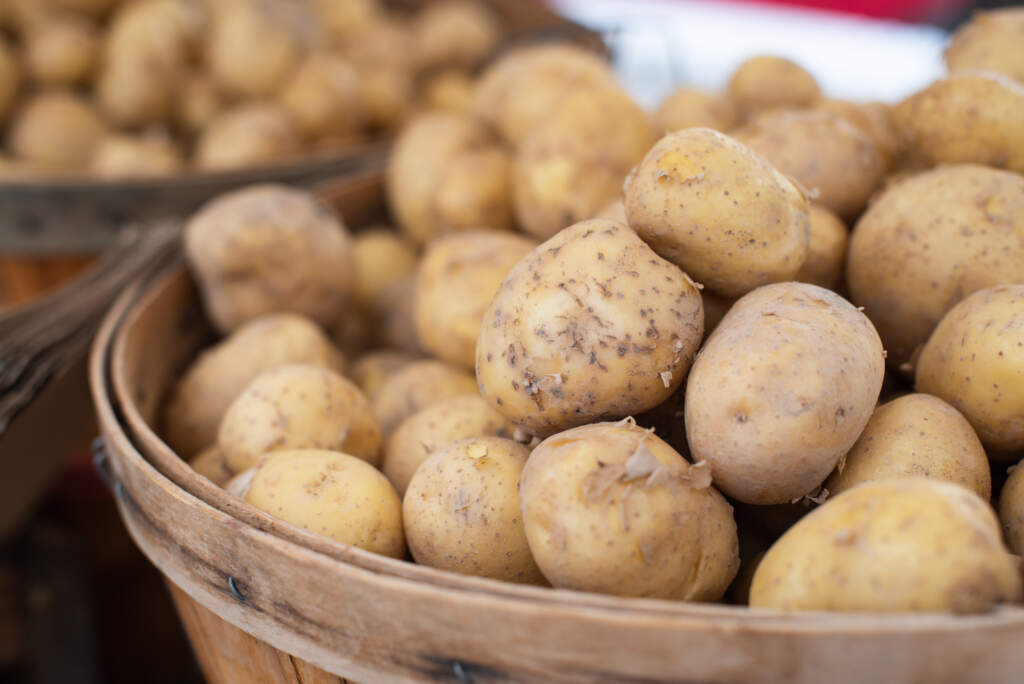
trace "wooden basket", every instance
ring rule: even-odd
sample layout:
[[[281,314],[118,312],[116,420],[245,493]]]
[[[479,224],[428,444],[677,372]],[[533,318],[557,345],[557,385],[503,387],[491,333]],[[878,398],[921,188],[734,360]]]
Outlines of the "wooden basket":
[[[169,385],[211,335],[185,268],[178,266],[125,293],[108,316],[92,350],[90,380],[106,448],[97,461],[107,465],[121,515],[134,541],[166,577],[199,659],[210,681],[321,682],[438,681],[491,682],[513,681],[774,682],[1020,682],[1024,668],[1024,608],[1009,606],[978,616],[793,613],[642,599],[627,599],[517,585],[454,574],[375,555],[318,537],[271,517],[222,491],[189,469],[150,428]],[[322,191],[352,226],[384,206],[379,177],[363,177]]]

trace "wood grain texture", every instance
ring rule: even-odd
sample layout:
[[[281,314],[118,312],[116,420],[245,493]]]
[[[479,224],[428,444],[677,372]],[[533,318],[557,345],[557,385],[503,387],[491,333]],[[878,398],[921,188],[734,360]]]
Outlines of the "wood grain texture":
[[[28,256],[24,257],[8,256],[0,257],[0,310],[26,303],[48,292],[78,276],[93,262],[95,257],[88,255],[72,255],[68,256]]]
[[[1024,609],[1015,606],[978,616],[796,613],[604,596],[516,585],[444,572],[346,547],[271,518],[199,477],[171,452],[150,427],[163,393],[208,334],[188,275],[179,266],[124,297],[111,312],[94,347],[90,368],[92,393],[119,483],[118,505],[130,533],[143,551],[182,592],[219,618],[269,646],[337,676],[361,681],[764,682],[1013,682],[1024,672]]]

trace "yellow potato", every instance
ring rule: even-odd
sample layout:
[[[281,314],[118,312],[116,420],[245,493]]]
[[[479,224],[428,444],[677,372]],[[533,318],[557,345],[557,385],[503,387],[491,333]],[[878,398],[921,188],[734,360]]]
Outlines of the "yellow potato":
[[[14,50],[7,41],[0,37],[0,122],[2,124],[12,110],[21,86],[22,76],[22,68]]]
[[[315,324],[295,314],[276,314],[252,321],[218,344],[204,351],[186,371],[172,391],[164,408],[163,435],[168,444],[182,457],[188,458],[215,442],[220,421],[230,405],[252,379],[266,371],[288,363],[311,363],[342,373],[345,367],[344,358]]]
[[[142,66],[144,62],[130,61],[119,61],[101,70],[95,89],[97,103],[106,117],[120,127],[137,127],[159,123],[167,118],[174,105],[175,95],[172,91],[170,80],[177,77],[166,75],[158,77]]]
[[[302,149],[298,132],[286,113],[280,107],[266,103],[254,103],[241,105],[219,112],[205,127],[197,144],[194,161],[199,168],[209,170],[226,170],[265,164],[295,155]]]
[[[623,180],[655,142],[649,115],[618,87],[595,88],[571,92],[561,99],[557,108],[525,136],[516,154],[513,181],[513,199],[517,220],[524,230],[542,239],[547,239],[569,225],[591,217],[612,199],[621,196]]]
[[[941,79],[899,104],[893,111],[893,120],[908,146],[911,153],[933,164],[978,163],[1024,173],[1024,85],[995,72],[960,72]]]
[[[43,91],[31,97],[15,114],[7,133],[7,147],[18,157],[26,161],[60,171],[73,170],[87,165],[97,145],[106,133],[105,124],[90,104],[80,97],[70,92],[58,91]]]
[[[535,249],[513,268],[493,299],[481,326],[477,349],[477,377],[482,395],[491,405],[530,434],[541,436],[604,418],[629,416],[653,408],[670,396],[685,378],[703,333],[703,309],[697,288],[681,270],[658,256],[628,227],[601,219],[591,219],[569,227]]]
[[[402,421],[427,406],[442,399],[462,395],[478,395],[475,378],[464,370],[436,360],[423,360],[410,363],[387,378],[379,389],[372,404],[383,436],[388,439]]]
[[[342,43],[352,40],[367,33],[372,33],[375,26],[383,12],[378,0],[312,0],[311,4],[318,17],[332,36],[335,41]]]
[[[359,101],[358,106],[362,113],[368,126],[377,131],[392,132],[399,128],[408,118],[412,103],[414,86],[411,74],[404,69],[384,66],[365,70],[358,74]]]
[[[352,287],[354,266],[352,240],[340,219],[310,192],[282,185],[264,184],[236,190],[211,200],[189,219],[185,229],[185,251],[190,266],[198,281],[205,308],[220,331],[228,333],[260,315],[287,311],[301,314],[327,327],[343,313]]]
[[[757,116],[742,129],[734,133],[735,138],[748,146],[801,185],[813,200],[848,220],[855,218],[864,208],[869,197],[881,183],[885,172],[884,162],[870,138],[843,117],[830,112],[817,110],[797,111],[780,110]]]
[[[700,127],[709,128],[724,132],[736,127],[740,118],[734,102],[725,96],[694,88],[683,88],[674,92],[663,101],[654,115],[658,134],[662,135],[685,128]]]
[[[944,316],[922,349],[916,365],[915,386],[917,391],[935,395],[957,408],[969,421],[986,447],[999,451],[1017,451],[1024,448],[1024,346],[1020,330],[1024,325],[1024,283],[995,287],[977,292],[962,300]]]
[[[883,192],[862,217],[851,234],[847,264],[847,280],[853,303],[864,307],[883,339],[893,368],[908,361],[948,310],[969,293],[999,284],[1024,282],[1024,178],[1016,174],[974,165],[945,166],[899,181]]]
[[[115,7],[120,4],[124,0],[45,0],[55,7],[94,16],[100,16],[105,14]],[[46,4],[38,0],[31,0],[40,4]]]
[[[625,204],[630,226],[659,253],[717,294],[734,298],[766,283],[792,280],[807,258],[809,238],[808,204],[798,187],[756,153],[731,138],[707,128],[692,128],[666,135],[651,150],[625,183]]]
[[[504,229],[511,227],[509,200],[509,162],[507,154],[491,140],[486,129],[471,117],[447,112],[434,112],[421,115],[408,124],[397,139],[387,167],[387,191],[391,208],[407,236],[419,244],[443,233],[476,228]]]
[[[206,74],[196,73],[190,75],[182,81],[176,102],[174,115],[176,124],[189,134],[198,133],[206,127],[225,106],[224,98],[210,78]]]
[[[29,73],[36,82],[46,85],[73,85],[84,81],[91,76],[96,65],[98,50],[98,39],[95,30],[89,22],[72,17],[56,17],[37,30],[30,33],[27,37],[25,48],[26,66]]]
[[[417,335],[414,314],[414,304],[416,292],[416,279],[414,274],[395,282],[387,287],[378,297],[371,308],[371,317],[377,326],[378,340],[380,345],[397,349],[413,355],[422,355],[423,350]]]
[[[834,496],[864,482],[900,476],[926,476],[960,485],[974,492],[987,502],[991,495],[991,476],[988,458],[980,441],[968,422],[957,410],[940,399],[926,394],[908,394],[877,408],[853,447],[840,461],[840,466],[824,484],[830,495]]]
[[[970,20],[956,31],[944,53],[944,58],[949,72],[956,72],[968,70],[987,70],[1001,73],[1019,82],[1024,82],[1024,42],[1020,39],[1024,32],[1024,7],[1007,7],[996,10],[975,12]]]
[[[363,307],[370,307],[392,284],[416,272],[417,258],[414,248],[390,228],[382,227],[365,230],[356,235],[353,242],[354,270],[354,293],[357,303]]]
[[[533,559],[525,536],[520,508],[519,479],[529,454],[526,448],[508,439],[481,436],[460,440],[442,447],[422,464],[413,476],[403,503],[403,517],[408,544],[415,561],[421,564],[450,571],[525,584],[544,584],[544,578]]]
[[[401,422],[387,441],[381,469],[403,497],[417,468],[425,461],[451,442],[468,438],[489,436],[511,438],[515,435],[515,426],[494,410],[481,398],[475,395],[462,395],[448,398],[432,404],[413,414]]]
[[[403,558],[405,551],[400,500],[385,477],[365,462],[346,454],[320,450],[309,449],[278,452],[272,455],[257,468],[245,497],[246,501],[274,516],[299,527],[342,543],[394,558]]]
[[[321,449],[349,454],[376,466],[380,459],[381,434],[370,403],[354,383],[329,369],[312,364],[288,364],[263,372],[252,380],[230,405],[219,426],[217,445],[228,468],[237,473],[255,465],[268,453],[296,449]]]
[[[541,44],[517,48],[507,52],[486,69],[479,80],[473,100],[473,109],[476,115],[496,130],[510,143],[517,144],[552,113],[565,94],[593,87],[615,87],[615,79],[610,66],[596,54],[581,47],[566,43],[545,45]]]
[[[882,344],[868,318],[835,293],[813,285],[798,283],[782,283],[761,287],[737,301],[705,343],[692,368],[686,387],[685,424],[693,459],[708,461],[715,485],[733,499],[761,505],[786,503],[815,492],[853,445],[870,418],[881,389],[885,370]]]
[[[256,98],[269,96],[287,79],[288,75],[299,63],[303,46],[303,38],[300,29],[302,5],[284,0],[262,0],[256,3],[245,0],[220,1],[224,4],[214,12],[206,46],[206,60],[210,74],[222,89],[235,97]]]
[[[732,75],[728,85],[728,95],[744,117],[771,109],[808,107],[816,102],[821,96],[820,88],[812,75],[799,65],[787,59],[773,56],[757,56],[742,63]]]
[[[1020,462],[1011,469],[1010,474],[1003,487],[999,500],[999,516],[1001,521],[1006,542],[1011,550],[1018,555],[1024,554],[1024,468]]]
[[[739,568],[737,533],[730,505],[711,485],[705,465],[693,466],[662,440],[629,421],[588,425],[551,436],[534,449],[521,476],[520,491],[525,532],[536,563],[554,587],[619,595],[712,602],[722,596]]]
[[[361,96],[359,76],[354,67],[344,58],[328,54],[312,54],[303,61],[287,79],[279,95],[279,102],[304,134],[312,139],[323,138],[341,139],[355,137],[361,130],[363,122],[360,100]]]
[[[494,49],[500,37],[500,26],[496,18],[485,4],[468,0],[444,0],[426,4],[412,23],[412,50],[418,69],[425,70],[450,66],[471,68],[482,62]]]
[[[857,128],[872,141],[887,168],[892,166],[903,151],[899,134],[892,122],[889,105],[879,102],[856,102],[834,99],[826,99],[817,103],[814,109],[830,112],[843,117]]]
[[[833,212],[826,208],[812,203],[809,207],[810,223],[810,238],[807,259],[795,276],[794,280],[818,285],[835,291],[843,280],[843,268],[847,253],[848,233],[846,226]]]
[[[412,33],[408,22],[400,16],[382,15],[371,18],[365,28],[354,33],[341,42],[340,49],[360,70],[363,75],[379,70],[398,70],[410,76],[414,74],[413,54],[410,48],[412,41]],[[322,0],[341,4],[335,0]]]
[[[438,72],[428,77],[422,87],[422,96],[425,106],[429,109],[433,109],[463,113],[470,111],[472,106],[474,83],[469,74],[459,69],[446,69]]]
[[[195,471],[217,485],[223,487],[231,480],[234,474],[226,465],[219,449],[214,445],[199,452],[189,463]]]
[[[349,375],[369,400],[374,400],[387,378],[418,358],[413,355],[402,351],[389,349],[378,349],[367,353],[356,360],[352,365]]]
[[[912,477],[867,482],[832,499],[800,520],[769,549],[756,571],[750,593],[750,606],[789,610],[981,613],[1000,603],[1016,601],[1021,598],[1021,580],[1017,561],[1003,548],[998,521],[990,507],[974,493],[962,487],[928,478]]]
[[[172,140],[165,135],[159,133],[152,135],[139,135],[119,134],[109,135],[102,140],[93,152],[90,166],[90,170],[96,177],[117,179],[170,176],[182,170],[184,163],[181,152]]]
[[[413,305],[417,337],[426,351],[444,361],[470,369],[475,366],[477,338],[483,318],[496,292],[510,270],[536,246],[536,242],[519,235],[497,231],[467,231],[435,239],[428,245],[417,270],[417,283]]]

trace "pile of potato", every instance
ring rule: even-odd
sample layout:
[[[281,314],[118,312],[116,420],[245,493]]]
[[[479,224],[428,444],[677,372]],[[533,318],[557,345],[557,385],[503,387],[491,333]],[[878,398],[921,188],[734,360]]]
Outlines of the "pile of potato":
[[[92,175],[103,178],[167,176],[189,168],[220,170],[242,168],[326,151],[364,139],[392,133],[414,110],[466,108],[472,72],[496,49],[501,27],[486,5],[472,0],[443,0],[409,15],[388,10],[376,0],[5,0],[0,5],[0,176]]]
[[[253,187],[215,200],[192,217],[186,229],[186,253],[211,320],[226,337],[199,357],[170,394],[162,434],[200,473],[285,521],[348,544],[433,567],[496,579],[618,595],[737,603],[788,610],[981,612],[1022,599],[1020,554],[1024,543],[1024,435],[1024,85],[1023,9],[981,14],[952,39],[948,76],[895,106],[825,100],[811,74],[789,61],[762,56],[742,64],[723,94],[681,90],[650,114],[633,102],[596,56],[566,45],[523,47],[507,53],[483,71],[466,112],[423,113],[402,130],[389,163],[388,192],[397,230],[378,225],[352,235],[341,219],[307,193],[276,186]]]

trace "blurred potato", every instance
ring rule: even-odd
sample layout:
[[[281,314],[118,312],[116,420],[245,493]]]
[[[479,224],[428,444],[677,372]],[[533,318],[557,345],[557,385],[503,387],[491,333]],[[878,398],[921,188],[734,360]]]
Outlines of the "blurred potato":
[[[736,127],[740,120],[739,114],[733,101],[723,95],[693,88],[681,88],[668,96],[660,105],[654,115],[655,124],[659,135],[686,128],[697,127],[711,128],[723,132],[727,132]]]
[[[14,48],[0,35],[0,124],[2,124],[13,109],[22,81],[22,68]]]
[[[353,66],[342,57],[326,54],[313,54],[306,58],[286,80],[279,95],[279,102],[301,131],[311,139],[328,138],[333,139],[355,137],[362,128],[363,118],[361,109],[359,76]]]
[[[198,168],[206,170],[226,170],[266,164],[295,156],[301,149],[301,139],[292,121],[280,107],[267,103],[255,102],[236,106],[218,113],[205,127],[197,143],[194,161]]]
[[[472,106],[474,82],[467,72],[457,69],[446,69],[428,76],[422,87],[422,97],[424,106],[429,109],[457,112],[469,112]]]
[[[384,383],[391,375],[418,358],[414,355],[398,350],[383,348],[371,351],[356,359],[351,368],[349,375],[369,400],[373,401]]]
[[[957,29],[944,53],[945,62],[950,73],[973,70],[987,70],[1001,73],[1024,84],[1024,7],[1006,7],[1001,9],[975,12],[971,19]]]
[[[200,133],[225,106],[225,99],[209,76],[203,73],[196,72],[183,79],[174,107],[174,113],[175,123],[185,132],[190,135]]]
[[[68,91],[56,90],[39,92],[24,102],[13,118],[7,133],[7,146],[18,158],[59,171],[73,171],[87,166],[95,149],[106,133],[106,127],[101,117],[85,99]]]
[[[821,97],[821,91],[813,76],[799,65],[787,59],[774,56],[759,56],[748,59],[739,66],[730,78],[727,91],[729,97],[735,104],[741,116],[746,117],[775,108],[797,108],[810,106]]]
[[[355,237],[353,243],[354,269],[354,293],[356,301],[363,308],[371,307],[391,285],[413,274],[416,270],[417,256],[414,248],[391,229],[387,227],[379,227],[360,231]]]
[[[832,212],[826,208],[813,203],[809,205],[810,227],[810,238],[807,258],[794,278],[795,281],[814,284],[835,291],[843,281],[843,268],[847,253],[848,231],[844,223]]]
[[[25,63],[30,76],[39,84],[52,86],[73,85],[87,80],[94,74],[99,50],[99,40],[93,26],[87,22],[74,17],[57,16],[28,35],[25,46]]]
[[[459,67],[472,68],[484,60],[494,49],[500,37],[500,26],[490,10],[485,4],[471,0],[443,0],[426,4],[417,14],[412,25],[412,50],[419,69],[424,71],[440,67]]]
[[[843,117],[857,128],[873,142],[886,167],[891,168],[903,152],[903,143],[891,119],[890,106],[880,102],[857,102],[835,99],[824,99],[815,104],[814,109],[831,112]]]
[[[374,399],[373,406],[384,437],[388,439],[402,421],[427,406],[449,397],[478,394],[476,380],[472,374],[460,368],[435,360],[420,360],[408,364],[386,379]]]
[[[181,171],[185,164],[181,151],[170,137],[161,133],[136,135],[126,134],[113,134],[106,137],[98,144],[92,155],[90,167],[90,171],[99,178],[116,179],[169,176]]]

